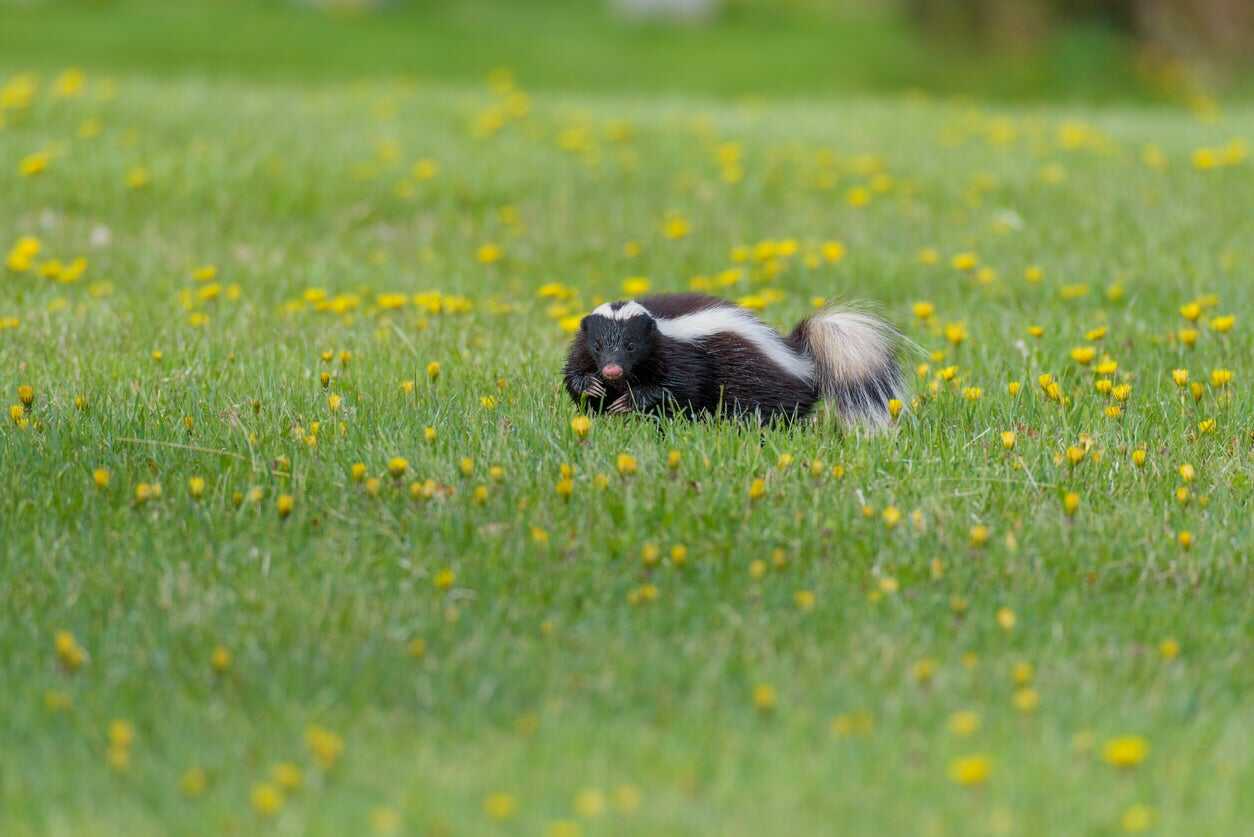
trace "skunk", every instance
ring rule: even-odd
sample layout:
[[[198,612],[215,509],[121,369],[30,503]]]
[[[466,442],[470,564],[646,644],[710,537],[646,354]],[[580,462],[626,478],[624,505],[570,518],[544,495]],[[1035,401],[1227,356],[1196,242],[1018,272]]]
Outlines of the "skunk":
[[[726,300],[698,294],[671,294],[603,304],[584,317],[569,349],[564,375],[566,389],[577,404],[614,414],[634,411],[651,414],[755,418],[762,423],[803,417],[822,399],[830,399],[846,423],[876,428],[890,424],[889,401],[904,400],[905,384],[897,356],[900,334],[884,321],[866,313],[831,308],[803,320],[784,338],[749,311]]]

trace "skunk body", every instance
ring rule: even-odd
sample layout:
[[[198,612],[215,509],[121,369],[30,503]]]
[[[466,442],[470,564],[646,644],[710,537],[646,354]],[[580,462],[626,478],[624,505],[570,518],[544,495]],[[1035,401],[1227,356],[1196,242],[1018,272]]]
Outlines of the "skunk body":
[[[890,423],[888,401],[904,398],[904,381],[896,355],[899,336],[885,321],[863,313],[832,308],[805,319],[785,338],[745,309],[725,300],[697,294],[673,294],[602,305],[584,318],[570,348],[564,374],[567,391],[575,401],[598,411],[750,417],[763,421],[801,418],[820,400],[831,399],[846,422],[876,427]]]

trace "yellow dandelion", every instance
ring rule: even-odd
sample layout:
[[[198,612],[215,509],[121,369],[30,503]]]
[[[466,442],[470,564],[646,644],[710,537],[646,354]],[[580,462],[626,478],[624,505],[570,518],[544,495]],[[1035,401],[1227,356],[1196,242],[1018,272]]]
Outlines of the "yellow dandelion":
[[[950,779],[957,784],[964,786],[974,786],[982,784],[986,781],[991,773],[991,761],[986,755],[978,754],[955,759],[950,762],[947,773]]]
[[[1149,745],[1147,740],[1142,737],[1133,735],[1113,738],[1105,743],[1102,751],[1104,760],[1110,765],[1121,768],[1133,767],[1143,762],[1149,753]]]
[[[752,694],[752,701],[755,709],[764,714],[772,712],[777,707],[777,696],[775,688],[769,684],[763,683],[759,683],[754,688]]]

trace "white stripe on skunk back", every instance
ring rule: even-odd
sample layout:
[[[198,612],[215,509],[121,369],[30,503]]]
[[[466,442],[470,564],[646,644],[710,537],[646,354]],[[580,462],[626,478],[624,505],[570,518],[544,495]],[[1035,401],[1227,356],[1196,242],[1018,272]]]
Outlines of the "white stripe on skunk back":
[[[832,400],[847,421],[878,427],[886,426],[891,422],[886,403],[892,399],[905,400],[905,384],[895,351],[902,337],[890,324],[870,314],[842,309],[829,309],[805,321],[803,339],[816,361],[818,387],[823,398]]]
[[[759,320],[747,309],[727,305],[707,308],[670,319],[657,318],[656,322],[659,332],[669,338],[686,342],[693,342],[721,333],[734,334],[749,342],[784,372],[807,383],[814,382],[817,370],[814,362],[807,357],[794,352],[776,331]]]

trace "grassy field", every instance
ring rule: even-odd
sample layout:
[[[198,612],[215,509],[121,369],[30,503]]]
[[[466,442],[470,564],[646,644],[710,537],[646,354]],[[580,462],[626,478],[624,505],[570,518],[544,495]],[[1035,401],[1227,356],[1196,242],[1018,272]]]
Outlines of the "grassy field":
[[[994,834],[1240,833],[1254,817],[1252,494],[1253,109],[1240,107],[1202,119],[1175,109],[983,108],[918,98],[730,103],[693,94],[526,92],[526,72],[472,83],[165,77],[159,72],[22,72],[0,68],[0,439],[0,834],[310,833],[531,834],[848,833]],[[643,288],[712,288],[786,329],[822,299],[872,301],[920,347],[905,358],[915,391],[890,433],[845,433],[829,415],[790,429],[597,417],[581,440],[559,377],[568,330],[583,311]]]

